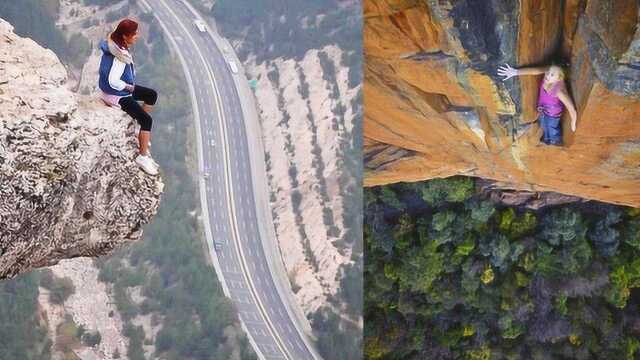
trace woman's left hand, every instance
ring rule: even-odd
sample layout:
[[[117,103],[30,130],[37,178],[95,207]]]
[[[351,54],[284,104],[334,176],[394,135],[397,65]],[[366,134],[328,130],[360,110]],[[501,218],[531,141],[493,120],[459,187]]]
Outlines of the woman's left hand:
[[[572,119],[571,124],[571,128],[574,133],[576,130],[576,119]]]

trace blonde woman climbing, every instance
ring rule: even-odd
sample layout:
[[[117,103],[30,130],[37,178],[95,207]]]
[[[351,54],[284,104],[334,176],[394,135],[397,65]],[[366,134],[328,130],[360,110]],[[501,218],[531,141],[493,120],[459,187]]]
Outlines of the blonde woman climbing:
[[[515,76],[532,75],[545,75],[540,84],[537,108],[539,114],[538,120],[543,131],[543,135],[540,140],[547,145],[562,145],[562,138],[561,117],[564,107],[568,110],[571,117],[571,128],[575,133],[577,118],[577,112],[571,97],[567,92],[564,80],[565,78],[563,69],[559,66],[555,65],[539,67],[532,67],[516,69],[506,64],[498,68],[497,74],[504,77],[503,81]]]

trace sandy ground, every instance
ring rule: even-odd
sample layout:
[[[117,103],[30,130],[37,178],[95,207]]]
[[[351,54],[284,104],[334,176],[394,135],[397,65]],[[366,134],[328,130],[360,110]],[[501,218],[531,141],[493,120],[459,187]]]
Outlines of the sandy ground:
[[[340,251],[332,242],[339,239],[344,230],[343,215],[343,200],[340,196],[340,185],[338,181],[341,170],[337,164],[342,155],[337,140],[353,128],[354,115],[349,104],[359,89],[348,87],[348,68],[340,65],[341,50],[335,46],[327,46],[322,49],[309,51],[300,62],[289,59],[278,59],[270,63],[255,64],[251,58],[245,65],[249,77],[257,79],[256,93],[268,162],[269,185],[272,192],[271,202],[282,258],[296,293],[296,298],[306,313],[315,311],[327,302],[327,296],[335,294],[339,286],[338,271],[341,265],[350,263],[351,249],[347,248]],[[321,50],[327,53],[336,68],[336,82],[339,93],[338,99],[331,99],[331,85],[324,80],[318,54]],[[339,229],[339,234],[328,234],[329,227],[323,222],[323,215],[327,208],[331,210],[333,224]],[[344,124],[336,124],[336,116],[332,110],[339,102],[347,108]],[[297,224],[291,196],[293,191],[299,191],[301,195],[299,210],[301,221]],[[275,69],[279,72],[279,87],[268,78],[267,74]],[[303,72],[309,93],[306,97],[301,93],[302,81],[299,72]],[[315,168],[320,161],[324,167],[322,174],[324,181],[318,178]],[[296,186],[289,173],[294,166],[297,171],[295,178]],[[283,107],[279,106],[279,93],[284,97]],[[285,110],[290,118],[285,124],[283,120]],[[315,261],[304,254],[310,250]],[[314,146],[320,149],[319,154],[313,154]]]
[[[109,294],[108,285],[98,281],[99,270],[93,265],[93,260],[89,258],[80,258],[71,260],[62,261],[58,264],[49,268],[55,276],[70,278],[75,287],[75,292],[61,306],[49,302],[49,293],[46,289],[40,288],[40,293],[38,298],[41,310],[45,312],[48,320],[49,336],[54,342],[53,350],[55,348],[56,328],[64,319],[65,314],[70,314],[77,325],[83,325],[87,332],[100,332],[102,339],[100,344],[96,348],[83,347],[76,350],[76,354],[82,359],[112,359],[116,349],[125,354],[128,347],[128,339],[122,335],[122,321],[115,305]],[[53,354],[53,359],[61,358],[62,354]]]

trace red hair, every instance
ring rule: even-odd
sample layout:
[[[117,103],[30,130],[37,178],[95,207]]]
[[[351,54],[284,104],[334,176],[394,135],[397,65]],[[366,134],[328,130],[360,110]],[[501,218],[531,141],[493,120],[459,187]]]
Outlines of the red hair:
[[[120,48],[129,49],[124,39],[124,36],[130,36],[136,33],[138,27],[138,23],[132,20],[126,18],[121,20],[117,27],[111,34],[111,38]]]

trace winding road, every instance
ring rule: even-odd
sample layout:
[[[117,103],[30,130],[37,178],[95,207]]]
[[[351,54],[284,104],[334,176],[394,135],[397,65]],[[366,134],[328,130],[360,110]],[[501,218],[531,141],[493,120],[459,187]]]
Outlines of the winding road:
[[[205,32],[199,31],[194,21],[201,18],[191,6],[182,0],[138,0],[138,4],[143,11],[152,13],[159,22],[181,63],[188,83],[197,133],[199,166],[204,175],[199,179],[203,218],[210,257],[225,293],[236,305],[241,323],[260,359],[314,360],[320,358],[308,337],[308,323],[291,303],[292,299],[283,268],[278,267],[273,243],[275,238],[272,221],[267,197],[266,174],[264,170],[264,150],[254,103],[246,98],[254,96],[248,89],[246,77],[232,47],[207,25]],[[237,69],[229,65],[229,61],[234,61]]]

